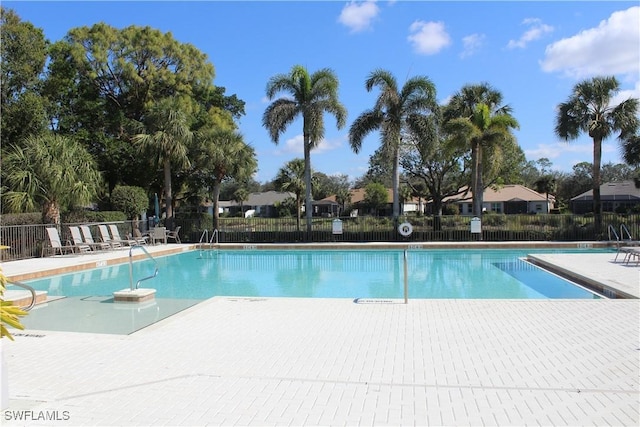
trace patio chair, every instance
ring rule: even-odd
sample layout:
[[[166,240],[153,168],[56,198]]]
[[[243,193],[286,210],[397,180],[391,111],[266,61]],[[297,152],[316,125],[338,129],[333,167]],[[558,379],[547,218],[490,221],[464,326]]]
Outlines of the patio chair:
[[[80,253],[84,253],[91,252],[92,250],[91,246],[83,241],[81,233],[79,227],[75,226],[69,226],[69,228],[74,246],[78,248]]]
[[[619,254],[624,254],[622,261],[624,263],[629,264],[633,258],[636,260],[636,265],[640,265],[640,247],[636,246],[620,246],[618,250],[614,259],[614,262],[616,262]]]
[[[119,231],[119,230],[115,224],[109,224],[109,229],[111,232],[112,240],[118,242],[119,242],[128,246],[132,246],[138,244],[137,240],[133,239],[125,239],[121,238]]]
[[[88,225],[81,225],[80,228],[86,244],[95,249],[107,250],[112,248],[109,243],[101,242],[96,242],[93,237],[90,229]]]
[[[57,228],[51,227],[46,228],[49,241],[49,247],[43,247],[43,256],[45,249],[49,249],[52,253],[54,255],[58,254],[63,255],[69,252],[75,252],[76,247],[68,240],[65,245],[63,245]]]
[[[165,244],[167,244],[167,238],[166,227],[155,227],[150,230],[150,232],[149,236],[151,244],[155,244],[156,241],[161,241]]]
[[[180,237],[179,236],[179,232],[181,228],[181,226],[177,226],[176,229],[172,231],[168,230],[166,232],[167,241],[169,239],[173,239],[175,243],[181,243]]]
[[[111,246],[112,249],[119,249],[123,247],[122,242],[116,241],[112,239],[111,235],[110,235],[106,225],[102,224],[97,226],[98,227],[101,237],[100,237],[102,242],[107,243]]]
[[[149,235],[148,233],[142,234],[138,228],[134,228],[133,231],[133,235],[128,235],[128,238],[129,237],[136,241],[138,245],[144,245],[148,243],[149,241]]]

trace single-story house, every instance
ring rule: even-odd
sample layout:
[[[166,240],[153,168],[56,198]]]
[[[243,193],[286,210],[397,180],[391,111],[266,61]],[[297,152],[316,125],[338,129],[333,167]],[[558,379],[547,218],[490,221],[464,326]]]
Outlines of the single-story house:
[[[600,192],[603,212],[607,212],[626,211],[636,206],[640,205],[640,189],[636,188],[634,180],[627,180],[625,181],[605,183],[600,186]],[[570,209],[575,214],[580,214],[593,212],[593,190],[590,190],[574,197],[570,201]]]
[[[392,215],[393,207],[393,189],[387,189],[387,204],[381,209],[375,212],[368,206],[364,202],[366,191],[364,188],[350,189],[350,201],[347,205],[352,212],[351,216],[364,215],[369,215],[388,216]],[[313,201],[314,209],[314,215],[333,216],[340,216],[342,213],[342,206],[336,202],[335,195],[318,201]],[[425,205],[423,200],[421,204],[418,199],[416,198],[400,203],[400,207],[401,213],[417,212],[420,207]]]
[[[553,195],[548,196],[537,192],[525,186],[512,184],[513,185],[504,185],[494,189],[490,187],[486,189],[483,194],[483,212],[488,212],[508,214],[530,214],[534,213],[545,214],[549,213],[553,207],[555,199]],[[446,203],[454,203],[458,205],[460,214],[465,215],[472,215],[472,192],[470,191],[465,194],[449,198],[444,201]]]
[[[247,199],[241,204],[236,201],[219,201],[219,209],[220,213],[229,213],[233,215],[237,214],[242,207],[243,213],[253,210],[253,215],[261,217],[273,217],[277,216],[275,205],[283,201],[288,198],[295,198],[295,194],[290,192],[267,191],[267,192],[250,193]],[[208,213],[212,215],[212,205],[208,205]]]

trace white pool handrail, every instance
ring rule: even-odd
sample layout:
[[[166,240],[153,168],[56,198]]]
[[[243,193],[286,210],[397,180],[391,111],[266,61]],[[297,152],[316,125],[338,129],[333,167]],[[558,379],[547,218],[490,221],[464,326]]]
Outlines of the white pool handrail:
[[[129,250],[129,258],[130,280],[130,287],[131,291],[138,289],[140,282],[151,279],[156,277],[159,271],[157,262],[149,253],[144,246],[136,244],[131,246]],[[148,258],[153,261],[154,265],[154,273],[150,276],[140,279],[136,283],[134,288],[133,281],[133,265],[132,252],[135,248],[139,248],[143,250],[147,257]]]

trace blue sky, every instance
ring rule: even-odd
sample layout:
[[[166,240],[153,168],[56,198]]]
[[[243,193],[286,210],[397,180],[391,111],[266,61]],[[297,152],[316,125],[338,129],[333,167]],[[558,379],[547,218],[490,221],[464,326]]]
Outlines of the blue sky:
[[[472,1],[374,1],[356,2],[334,1],[232,1],[57,2],[3,1],[3,6],[14,9],[22,19],[42,28],[49,41],[61,40],[69,29],[104,22],[120,29],[130,25],[150,26],[171,34],[180,42],[192,44],[207,55],[216,69],[215,83],[246,102],[246,114],[239,122],[240,131],[257,152],[259,168],[256,179],[261,182],[273,179],[280,167],[293,158],[302,157],[301,122],[294,122],[275,146],[261,124],[262,115],[269,102],[265,96],[265,84],[274,74],[287,73],[295,63],[306,66],[310,72],[327,67],[334,70],[340,81],[339,96],[348,111],[347,126],[339,131],[332,117],[327,116],[325,139],[311,154],[312,169],[328,174],[345,173],[354,179],[367,170],[369,156],[379,145],[379,134],[373,134],[364,141],[362,151],[356,155],[350,149],[347,136],[350,124],[364,110],[372,107],[378,92],[366,92],[364,81],[371,71],[378,68],[388,69],[402,85],[407,78],[420,75],[429,77],[436,86],[438,99],[443,102],[466,84],[487,82],[502,92],[505,103],[511,105],[521,126],[516,136],[529,161],[549,157],[555,170],[570,171],[575,163],[592,160],[592,144],[588,136],[567,144],[554,136],[555,106],[569,97],[573,86],[579,81],[597,75],[615,75],[623,85],[617,101],[640,96],[640,9],[638,2],[580,1]],[[603,162],[621,162],[618,141],[613,137],[603,144]]]

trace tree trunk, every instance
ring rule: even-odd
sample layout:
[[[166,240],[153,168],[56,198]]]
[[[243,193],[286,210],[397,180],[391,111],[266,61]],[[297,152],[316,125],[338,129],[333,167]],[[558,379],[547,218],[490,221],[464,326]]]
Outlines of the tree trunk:
[[[296,221],[297,231],[300,231],[301,207],[301,202],[300,197],[297,193],[296,195]]]
[[[593,137],[594,147],[594,159],[592,176],[593,174],[593,201],[595,234],[598,239],[602,231],[602,209],[600,188],[601,182],[601,151],[602,137]]]
[[[219,229],[219,197],[221,185],[221,181],[215,180],[213,188],[213,230]]]
[[[481,148],[478,143],[473,143],[472,148],[472,161],[473,165],[472,182],[472,214],[476,217],[481,217],[482,213],[483,196],[482,181],[482,169]]]
[[[165,207],[166,213],[165,226],[171,230],[173,229],[173,211],[172,202],[173,204],[172,193],[171,170],[170,162],[168,159],[164,161],[163,167],[165,188],[164,187],[165,195]]]
[[[60,216],[60,210],[58,205],[56,201],[47,201],[43,203],[42,219],[43,223],[48,224],[54,224],[59,225],[61,221]]]
[[[442,199],[438,197],[433,199],[433,231],[439,231],[441,230],[442,208]]]
[[[311,174],[310,151],[311,151],[309,134],[305,132],[304,137],[304,142],[305,182],[305,205],[306,227],[306,241],[311,241],[312,223],[312,202],[311,179]]]
[[[399,194],[399,167],[400,139],[395,147],[394,152],[393,176],[393,215],[394,227],[398,225],[398,220],[400,211]]]

